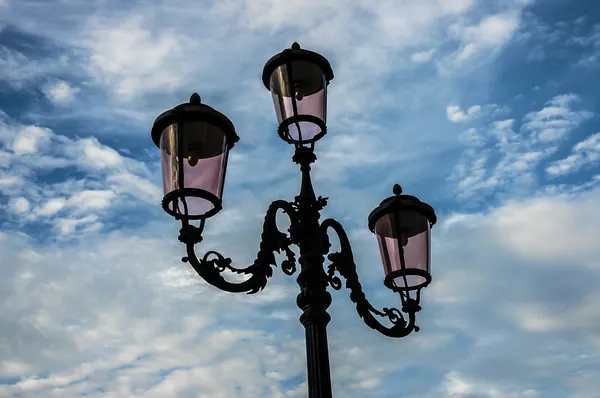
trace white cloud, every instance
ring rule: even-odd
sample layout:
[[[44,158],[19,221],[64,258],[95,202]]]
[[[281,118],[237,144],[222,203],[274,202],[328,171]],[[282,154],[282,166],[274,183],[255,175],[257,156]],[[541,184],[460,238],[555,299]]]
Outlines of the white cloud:
[[[597,305],[597,301],[600,297],[599,293],[593,293],[588,295],[578,303],[578,306],[567,313],[558,315],[547,303],[541,302],[534,302],[524,306],[514,311],[513,320],[521,329],[529,333],[540,335],[544,333],[549,333],[564,332],[569,333],[579,328],[590,329],[594,329],[600,320],[600,311]]]
[[[34,125],[20,126],[2,121],[0,125],[0,146],[9,147],[14,151],[4,151],[6,159],[5,163],[11,167],[9,174],[0,169],[0,185],[3,189],[3,194],[11,198],[26,197],[32,212],[19,212],[24,222],[41,221],[47,225],[53,226],[63,235],[81,231],[93,232],[103,227],[100,217],[112,217],[106,210],[114,204],[122,211],[126,211],[137,204],[134,200],[118,201],[119,195],[129,195],[140,201],[155,203],[160,201],[161,195],[160,190],[153,182],[149,181],[150,173],[144,163],[129,157],[124,156],[112,148],[99,142],[96,137],[78,138],[73,139],[55,133],[48,129]],[[60,169],[69,171],[76,170],[86,173],[86,178],[77,180],[37,180],[36,175]]]
[[[528,332],[543,333],[554,332],[560,330],[565,320],[549,315],[546,310],[535,305],[527,305],[529,306],[524,306],[515,310],[515,317],[516,321],[522,329]]]
[[[551,142],[560,140],[585,120],[591,117],[594,114],[586,110],[576,110],[572,109],[573,105],[580,101],[579,97],[574,94],[563,94],[555,97],[548,101],[545,107],[539,111],[527,113],[524,118],[523,128],[533,134],[534,138],[543,142]]]
[[[477,118],[482,115],[481,105],[474,105],[469,108],[465,113],[460,106],[456,105],[449,105],[446,109],[446,115],[449,121],[456,123],[461,123],[468,122]]]
[[[4,163],[23,166],[27,168],[29,173],[41,170],[47,171],[62,168],[75,167],[81,170],[96,174],[102,174],[118,172],[148,175],[148,169],[144,163],[130,157],[124,156],[114,149],[102,143],[94,136],[82,138],[71,138],[64,135],[56,134],[48,128],[32,125],[19,125],[12,121],[6,124],[3,119],[0,123],[0,147],[9,147],[13,150],[15,155],[31,155],[35,153],[35,156],[13,156],[5,150],[0,153]]]
[[[522,201],[513,200],[490,210],[485,214],[448,217],[433,229],[433,264],[443,260],[444,268],[436,268],[435,282],[427,296],[443,303],[446,308],[454,308],[453,313],[438,320],[440,325],[488,337],[479,341],[473,351],[465,350],[460,353],[471,358],[448,367],[464,374],[455,374],[461,383],[450,383],[455,387],[465,389],[464,396],[488,396],[507,397],[520,394],[532,394],[543,384],[548,389],[552,383],[551,379],[532,377],[534,367],[550,377],[561,372],[554,366],[580,368],[575,358],[578,350],[585,346],[582,352],[598,353],[598,331],[594,326],[600,318],[600,312],[594,303],[599,299],[596,287],[600,277],[599,253],[594,241],[600,219],[595,203],[600,197],[600,190],[595,190],[575,195],[546,195]],[[531,361],[531,354],[527,353],[529,343],[539,347],[546,344],[554,346],[551,350],[540,349],[538,359]],[[504,350],[519,352],[519,365],[503,354]],[[480,361],[496,368],[489,372],[477,369]],[[467,315],[476,296],[480,311]],[[503,284],[498,284],[498,280],[510,280],[510,290]],[[518,341],[509,337],[514,326]],[[520,377],[513,372],[524,372],[528,376]],[[490,310],[500,317],[489,316]],[[510,384],[502,383],[502,380],[511,380]],[[480,331],[470,330],[474,325]],[[499,326],[503,331],[495,334]],[[567,264],[568,276],[564,271]]]
[[[519,391],[514,389],[492,385],[471,380],[458,372],[453,371],[446,373],[441,397],[446,398],[465,398],[469,397],[484,398],[536,398],[541,396],[541,392],[533,389],[528,389]]]
[[[375,86],[361,84],[357,71],[369,71],[372,77],[391,74],[399,65],[398,59],[408,60],[411,53],[429,50],[433,44],[446,41],[445,27],[476,9],[478,14],[488,15],[489,10],[470,0],[453,1],[431,0],[412,2],[382,1],[374,8],[369,2],[359,1],[350,3],[339,0],[316,1],[312,0],[297,4],[290,2],[282,3],[272,0],[229,0],[207,3],[182,15],[177,8],[164,4],[155,4],[154,11],[141,7],[128,8],[125,12],[101,9],[93,17],[86,20],[84,33],[76,32],[68,40],[90,52],[85,63],[94,78],[115,93],[115,101],[129,100],[147,93],[172,92],[201,81],[204,93],[214,91],[231,93],[229,101],[234,101],[242,95],[240,88],[245,82],[257,77],[247,65],[252,64],[259,68],[270,54],[269,48],[281,49],[297,39],[305,46],[321,51],[338,60],[335,65],[337,80],[339,106],[347,113],[350,109],[348,102],[356,103],[357,112],[364,112],[365,106],[377,106],[374,95],[359,95],[382,92]],[[523,5],[511,0],[505,8],[519,15]],[[297,33],[282,35],[273,33],[297,28]],[[162,29],[165,20],[175,21],[168,30]],[[342,94],[342,83],[354,95],[350,96]],[[239,76],[234,80],[221,79],[223,75]],[[355,22],[359,15],[369,15],[368,19]],[[196,37],[210,37],[210,40],[197,40]],[[54,34],[63,36],[67,33],[55,31]],[[217,62],[221,66],[218,71],[213,67]],[[239,59],[249,60],[240,64]],[[483,23],[485,27],[494,23]],[[379,102],[387,103],[382,97]],[[243,93],[254,97],[259,95]]]
[[[479,23],[472,25],[455,24],[450,27],[450,33],[456,37],[461,41],[461,47],[456,56],[456,61],[461,63],[471,58],[476,54],[484,50],[493,50],[499,48],[510,40],[518,29],[520,21],[520,13],[512,10],[509,11],[484,17]]]
[[[128,395],[162,396],[170,390],[179,394],[198,393],[216,397],[229,397],[241,393],[245,396],[262,396],[266,390],[278,397],[288,396],[286,389],[296,389],[300,382],[288,382],[304,373],[303,347],[299,340],[301,325],[292,339],[285,329],[274,333],[259,323],[245,327],[225,326],[229,314],[238,319],[260,317],[252,296],[222,294],[203,283],[158,287],[147,276],[177,260],[179,249],[175,235],[168,241],[162,238],[142,239],[118,233],[107,241],[103,239],[72,244],[63,249],[41,248],[44,263],[36,264],[26,257],[11,274],[7,300],[13,311],[3,313],[0,321],[5,331],[9,317],[21,320],[11,328],[16,334],[11,336],[10,352],[4,350],[0,366],[3,375],[22,375],[24,371],[31,373],[12,386],[0,385],[0,395],[19,393],[46,395],[104,394],[97,390],[102,387]],[[13,236],[0,244],[4,256],[12,255],[13,245],[22,245]],[[18,336],[29,336],[28,349],[17,349]],[[294,294],[274,299],[278,303],[284,298],[292,307]],[[185,289],[193,293],[184,299],[175,295]],[[206,303],[206,310],[198,314],[194,306]],[[30,270],[31,278],[21,279],[22,270]],[[187,275],[188,280],[198,282],[198,276],[192,272]],[[177,267],[190,271],[189,265],[179,263]],[[46,369],[51,372],[46,376],[35,376]],[[146,316],[136,312],[145,307]],[[171,310],[180,307],[177,316]],[[11,257],[3,257],[12,265]],[[269,286],[277,290],[276,283]]]
[[[41,216],[51,216],[57,213],[62,210],[67,202],[65,198],[53,198],[44,203],[42,206],[35,210],[35,214]]]
[[[526,58],[527,62],[539,62],[545,60],[547,57],[547,55],[543,48],[544,47],[538,46],[533,48],[535,49],[530,51]]]
[[[43,65],[35,60],[31,60],[20,52],[8,48],[2,45],[0,48],[0,81],[3,81],[16,88],[22,87],[24,83],[34,80],[47,73],[50,68],[48,65]]]
[[[77,88],[72,87],[69,83],[61,80],[55,82],[49,83],[43,87],[43,91],[49,100],[55,103],[62,104],[68,103],[72,101],[80,90]]]
[[[571,105],[574,103],[580,102],[582,100],[578,96],[572,93],[566,94],[558,95],[553,98],[547,102],[547,105],[551,105],[553,107],[563,108]],[[551,113],[552,108],[547,111]]]
[[[523,140],[513,129],[514,123],[513,119],[493,121],[485,132],[486,138],[494,143],[493,146],[481,148],[481,140],[466,140],[469,147],[464,153],[455,170],[450,178],[458,181],[457,190],[457,196],[461,198],[472,197],[478,194],[495,192],[511,188],[514,194],[530,193],[534,183],[532,170],[548,153],[543,150],[531,146],[528,142]]]
[[[470,392],[471,387],[468,383],[460,379],[459,376],[453,373],[451,373],[446,375],[447,379],[445,389],[448,395],[462,395]]]
[[[520,202],[512,202],[506,205],[494,214],[495,227],[494,231],[499,241],[507,245],[507,248],[524,256],[539,261],[557,261],[563,263],[574,261],[581,263],[600,256],[600,249],[597,244],[596,227],[590,220],[600,219],[600,211],[596,209],[595,203],[597,192],[593,192],[570,198],[566,196],[550,197],[542,197]],[[569,235],[565,237],[565,231],[569,231]],[[528,219],[527,224],[522,221]]]
[[[90,22],[89,35],[82,42],[91,52],[89,63],[90,73],[98,80],[113,88],[117,97],[123,101],[150,91],[174,90],[182,85],[187,72],[192,70],[193,62],[189,57],[190,52],[183,50],[192,44],[189,36],[180,34],[172,29],[163,29],[155,32],[148,26],[144,26],[144,19],[138,16],[116,23],[99,21],[95,20]]]
[[[600,152],[600,133],[596,133],[591,135],[584,140],[576,144],[573,148],[573,152],[584,152],[591,151]]]
[[[75,191],[69,190],[70,195],[68,198],[62,197],[58,197],[49,199],[35,208],[31,216],[25,219],[29,221],[44,218],[58,229],[62,235],[74,233],[79,226],[87,225],[86,230],[88,232],[97,230],[102,227],[102,223],[98,222],[99,215],[115,204],[119,192],[111,189],[85,189],[80,191]],[[135,191],[139,194],[134,196],[144,200],[145,192],[137,190],[133,185],[131,191]],[[106,180],[112,182],[111,176]],[[55,217],[61,212],[60,217]],[[144,184],[139,182],[140,186]]]
[[[429,49],[411,54],[410,58],[412,62],[419,63],[424,63],[428,62],[432,60],[437,50],[433,49]]]
[[[83,231],[78,232],[89,232],[97,230],[102,227],[102,223],[97,223],[98,217],[97,215],[89,215],[84,217],[76,218],[58,218],[54,221],[58,230],[60,234],[64,235],[68,235],[72,234],[76,231],[78,227],[85,226],[89,227]]]
[[[5,189],[22,185],[23,181],[19,176],[9,176],[0,174],[0,188],[1,186],[4,190]]]
[[[329,180],[333,180],[343,178],[344,172],[347,168],[366,166],[385,163],[393,160],[391,153],[380,140],[373,135],[368,135],[369,130],[365,130],[358,134],[351,135],[347,134],[337,136],[335,142],[331,142],[325,147],[321,151],[319,155],[319,162],[314,166],[318,173],[317,178],[324,178]]]
[[[85,138],[78,141],[74,151],[80,151],[80,158],[82,162],[92,168],[118,168],[124,166],[124,159],[117,151],[112,148],[102,144],[95,138]]]
[[[77,212],[85,212],[91,210],[95,210],[104,209],[110,206],[112,201],[117,195],[111,190],[86,190],[74,194],[69,198],[68,205],[77,209]]]
[[[560,176],[570,174],[578,171],[585,167],[589,167],[592,166],[600,161],[600,133],[595,133],[578,143],[573,147],[570,155],[563,159],[553,162],[546,168],[546,172],[551,176]]]
[[[438,5],[442,10],[445,13],[453,15],[459,15],[464,13],[468,11],[472,8],[474,4],[474,0],[457,0],[449,2],[442,0],[438,0]]]
[[[162,191],[158,186],[143,178],[131,173],[123,172],[116,172],[107,178],[107,182],[112,186],[115,191],[126,193],[140,200],[152,203],[159,203],[163,195]]]
[[[462,133],[459,138],[467,147],[449,179],[457,182],[457,196],[462,199],[468,198],[481,201],[487,195],[497,195],[510,191],[512,195],[529,195],[537,188],[538,180],[535,170],[540,163],[556,152],[558,148],[557,141],[567,136],[585,120],[593,114],[587,110],[572,110],[572,105],[580,100],[575,94],[563,94],[550,99],[540,111],[530,112],[523,117],[520,130],[516,130],[517,123],[515,119],[495,120],[486,127],[473,128]],[[573,155],[563,161],[556,162],[549,167],[547,172],[557,174],[583,159],[583,153],[593,160],[596,156],[589,150],[585,150],[582,144],[579,156]],[[460,121],[468,120],[468,114],[455,107],[448,111],[449,119]]]
[[[501,44],[508,40],[514,33],[518,25],[518,16],[511,12],[509,13],[495,15],[484,18],[477,26],[470,27],[466,29],[466,35],[472,39],[476,39],[488,46]]]
[[[485,139],[476,128],[469,128],[460,134],[458,138],[461,141],[474,146],[483,146],[485,143]]]
[[[19,198],[12,198],[9,202],[9,206],[11,210],[19,214],[28,212],[30,208],[30,204],[28,200],[26,198],[22,197],[17,197]]]
[[[582,47],[582,54],[575,64],[576,67],[591,68],[597,67],[600,63],[600,24],[595,24],[587,35],[583,36],[578,36],[570,38],[569,43],[575,44]]]
[[[50,134],[49,130],[35,126],[27,126],[20,130],[15,137],[12,147],[13,151],[18,155],[27,154],[32,154],[38,152],[42,146],[48,145],[50,141]]]

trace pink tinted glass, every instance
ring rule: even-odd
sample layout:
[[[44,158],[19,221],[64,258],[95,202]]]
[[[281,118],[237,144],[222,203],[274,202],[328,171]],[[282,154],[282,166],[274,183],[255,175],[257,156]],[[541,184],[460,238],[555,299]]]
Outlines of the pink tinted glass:
[[[217,199],[221,200],[228,153],[225,136],[221,130],[207,123],[201,122],[185,122],[184,127],[185,134],[183,142],[183,186],[180,182],[179,175],[179,165],[177,156],[178,150],[178,139],[177,124],[170,125],[162,132],[160,144],[164,194],[183,188],[181,187],[199,189],[215,195]],[[195,196],[185,196],[189,216],[201,216],[214,208],[214,204],[209,200]],[[181,200],[170,204],[172,211],[175,203],[179,203],[179,212],[184,214],[185,210]]]
[[[293,77],[298,86],[290,84],[287,64],[280,66],[271,74],[270,85],[278,121],[280,123],[294,115],[292,96],[296,96],[298,115],[309,115],[314,116],[326,123],[326,84],[322,70],[314,64],[306,61],[293,61],[292,68],[298,76]],[[316,124],[304,121],[299,123],[300,131],[295,123],[289,126],[289,137],[295,141],[309,141],[321,132],[321,128]],[[301,93],[301,97],[296,95],[297,89]]]
[[[424,271],[430,274],[430,224],[426,217],[416,212],[399,212],[400,232],[396,226],[394,214],[388,214],[379,219],[376,224],[375,229],[383,264],[385,276],[393,272],[402,270],[400,244],[403,248],[406,273],[394,279],[396,286],[403,289],[410,289],[418,287],[427,282],[426,278],[420,275],[411,275],[411,271],[417,270]]]

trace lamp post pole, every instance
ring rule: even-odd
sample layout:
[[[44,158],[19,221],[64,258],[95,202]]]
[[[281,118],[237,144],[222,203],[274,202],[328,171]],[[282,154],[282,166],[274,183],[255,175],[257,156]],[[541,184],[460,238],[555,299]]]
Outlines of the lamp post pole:
[[[310,178],[310,164],[317,158],[312,152],[305,150],[297,150],[293,160],[300,165],[302,176],[302,182],[300,194],[296,198],[299,219],[297,240],[299,244],[300,254],[298,261],[300,265],[300,271],[297,281],[301,291],[297,297],[297,306],[304,311],[299,319],[305,329],[308,378],[309,397],[332,398],[327,333],[326,328],[331,318],[327,311],[332,299],[330,294],[327,290],[328,278],[323,266],[324,258],[319,240],[314,238],[319,236],[319,210],[325,205],[326,200],[318,200],[315,195]]]
[[[299,263],[297,305],[302,311],[300,321],[305,328],[309,398],[332,398],[332,389],[326,328],[331,318],[327,311],[333,299],[327,289],[340,290],[344,279],[358,314],[368,326],[389,337],[400,338],[420,329],[415,324],[416,313],[421,309],[419,304],[421,289],[430,283],[430,229],[437,219],[432,207],[413,196],[403,194],[399,185],[394,185],[394,195],[384,200],[368,217],[369,229],[376,234],[382,257],[385,275],[384,285],[400,295],[401,308],[377,309],[370,304],[362,290],[348,237],[340,223],[333,219],[320,220],[320,212],[327,204],[327,198],[316,197],[311,181],[310,166],[316,159],[314,144],[326,134],[326,88],[333,75],[330,65],[320,54],[300,49],[296,42],[292,47],[273,57],[265,64],[262,80],[272,93],[279,123],[278,133],[283,140],[296,146],[293,161],[299,165],[301,173],[301,191],[293,201],[277,200],[271,203],[266,213],[259,251],[253,263],[245,268],[234,268],[231,259],[214,250],[199,257],[195,248],[201,242],[206,220],[222,210],[222,197],[228,152],[239,139],[231,122],[225,115],[202,103],[199,95],[194,93],[189,101],[165,112],[156,119],[152,128],[152,139],[160,149],[165,195],[162,204],[164,210],[182,223],[179,239],[186,247],[187,256],[183,257],[206,282],[224,291],[256,293],[263,289],[276,266],[275,253],[283,253],[287,258],[281,262],[281,270],[288,275],[293,275]],[[285,234],[278,229],[276,219],[280,210],[290,218],[290,227]],[[335,232],[341,250],[331,253],[329,232]],[[243,282],[232,282],[223,276],[228,272],[247,275]],[[299,248],[298,260],[291,246]],[[378,318],[387,318],[387,326]]]

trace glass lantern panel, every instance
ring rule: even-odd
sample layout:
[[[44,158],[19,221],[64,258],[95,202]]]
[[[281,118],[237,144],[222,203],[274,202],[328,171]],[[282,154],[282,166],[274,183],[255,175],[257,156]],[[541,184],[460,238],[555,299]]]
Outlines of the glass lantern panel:
[[[403,211],[403,212],[387,214],[378,220],[375,226],[375,230],[382,258],[385,276],[395,272],[400,275],[393,280],[399,288],[407,290],[423,285],[427,280],[424,276],[415,274],[418,272],[430,274],[430,224],[426,217],[417,212]],[[404,268],[401,259],[404,255]]]
[[[307,115],[314,116],[326,123],[326,82],[323,72],[316,64],[305,61],[292,61],[291,66],[293,79],[291,82],[287,65],[281,65],[271,74],[270,85],[278,121],[280,124],[287,119],[295,115],[294,113],[292,96],[295,96],[298,115]],[[309,141],[321,132],[321,127],[311,122],[304,121],[292,124],[288,127],[290,139],[299,142]]]
[[[179,141],[177,124],[173,124],[165,128],[161,135],[160,147],[163,178],[164,195],[182,188],[193,188],[214,195],[215,199],[221,200],[228,154],[225,135],[222,130],[209,123],[194,121],[187,121],[182,123],[184,134],[181,152],[178,147]],[[200,194],[187,195],[180,200],[175,201],[170,204],[171,211],[176,205],[180,214],[186,213],[191,217],[204,215],[215,207],[214,203]],[[183,156],[183,185],[180,179],[178,152]]]

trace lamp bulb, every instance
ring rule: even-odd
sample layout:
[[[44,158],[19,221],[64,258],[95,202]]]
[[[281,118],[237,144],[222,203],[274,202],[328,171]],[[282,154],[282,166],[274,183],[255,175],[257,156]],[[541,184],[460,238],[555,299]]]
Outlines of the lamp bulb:
[[[295,85],[295,96],[296,100],[301,101],[304,97],[304,95],[302,91],[302,87],[299,85]]]
[[[198,157],[194,155],[189,155],[187,159],[188,160],[188,164],[192,167],[196,166],[198,162]]]

